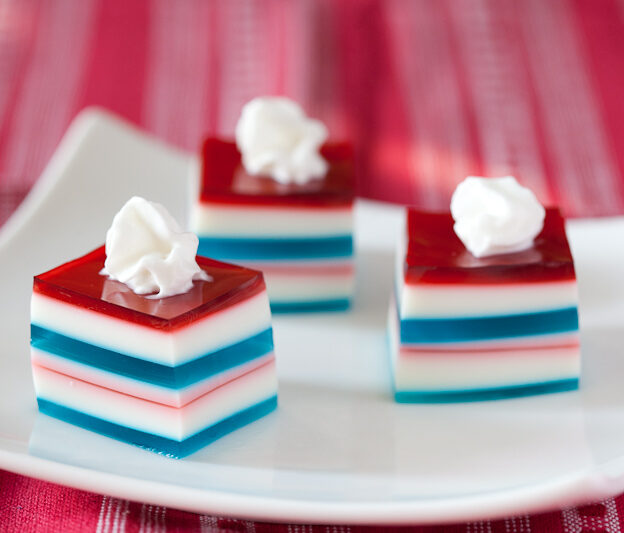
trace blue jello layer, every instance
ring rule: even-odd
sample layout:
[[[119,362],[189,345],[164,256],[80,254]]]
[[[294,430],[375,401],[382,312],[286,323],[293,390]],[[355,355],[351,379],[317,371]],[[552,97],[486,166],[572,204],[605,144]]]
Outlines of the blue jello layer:
[[[344,311],[350,307],[350,301],[347,297],[343,299],[338,299],[314,301],[280,302],[271,301],[270,305],[272,313],[324,312],[339,311]]]
[[[277,395],[239,412],[193,435],[182,441],[177,441],[126,427],[89,415],[41,398],[37,399],[39,408],[41,412],[53,417],[112,438],[125,442],[162,454],[176,458],[182,458],[196,451],[219,438],[258,419],[274,410],[277,406]]]
[[[558,310],[521,314],[472,318],[452,318],[402,319],[400,323],[400,343],[405,344],[463,342],[542,335],[578,331],[578,316],[576,307],[572,307]]]
[[[548,382],[515,386],[454,391],[395,391],[395,400],[400,403],[446,403],[497,400],[543,394],[569,391],[578,389],[580,381],[576,378],[572,378]]]
[[[43,351],[104,370],[145,382],[173,389],[180,389],[222,372],[266,355],[273,350],[273,341],[271,328],[245,340],[177,366],[172,367],[123,354],[90,344],[33,324],[31,328],[31,345]]]
[[[200,236],[199,241],[198,254],[205,256],[222,260],[282,260],[315,259],[345,257],[353,256],[353,239],[351,235],[341,235],[343,236],[298,238],[237,238]]]

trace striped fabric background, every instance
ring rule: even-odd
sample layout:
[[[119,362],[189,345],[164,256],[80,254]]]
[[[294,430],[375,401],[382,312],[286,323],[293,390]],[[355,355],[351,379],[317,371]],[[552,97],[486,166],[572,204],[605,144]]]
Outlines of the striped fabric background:
[[[85,106],[96,104],[112,109],[177,146],[195,151],[206,133],[231,134],[243,103],[258,94],[286,94],[303,103],[309,113],[326,121],[334,138],[352,138],[358,149],[360,193],[365,196],[431,207],[445,207],[455,184],[467,174],[498,175],[513,173],[537,192],[544,203],[560,202],[569,216],[606,215],[624,213],[624,70],[621,57],[624,46],[624,0],[348,0],[184,0],[176,3],[168,0],[84,0],[78,1],[4,0],[0,5],[0,188],[16,195],[36,180],[71,119]]]
[[[87,105],[100,105],[117,112],[169,142],[194,151],[205,133],[231,134],[242,104],[257,94],[286,94],[301,102],[309,113],[326,121],[334,138],[351,138],[357,146],[359,188],[361,196],[444,209],[455,184],[467,174],[498,175],[512,173],[536,191],[543,203],[560,203],[568,216],[624,215],[624,0],[85,0],[0,0],[0,222],[4,220],[38,177],[73,116]],[[0,531],[282,531],[292,533],[370,531],[376,528],[278,526],[196,515],[90,494],[3,472],[0,476]],[[416,532],[574,533],[623,531],[624,496],[595,505],[537,516],[435,528],[417,528]]]

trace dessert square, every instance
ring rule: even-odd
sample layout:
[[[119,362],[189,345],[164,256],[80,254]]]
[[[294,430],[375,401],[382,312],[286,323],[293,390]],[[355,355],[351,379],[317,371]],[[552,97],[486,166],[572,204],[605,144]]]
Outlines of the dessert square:
[[[346,143],[327,143],[321,149],[321,154],[330,165],[326,177],[301,184],[283,184],[264,176],[252,176],[245,171],[238,148],[234,142],[210,138],[203,144],[200,194],[194,205],[190,226],[199,238],[199,254],[223,260],[238,261],[264,272],[273,311],[302,311],[340,309],[348,307],[353,291],[353,229],[354,173],[352,148]]]
[[[520,252],[477,258],[467,251],[453,230],[454,222],[450,214],[425,212],[409,209],[407,215],[407,232],[397,255],[396,298],[391,307],[389,322],[392,365],[396,400],[407,402],[435,402],[489,399],[574,389],[578,387],[580,364],[577,305],[578,299],[573,260],[565,233],[564,221],[558,209],[546,209],[544,226],[531,248]]]
[[[31,302],[31,360],[39,408],[43,412],[109,436],[176,457],[185,456],[218,437],[274,409],[277,402],[277,389],[270,310],[262,274],[253,270],[197,256],[197,264],[211,277],[212,281],[195,280],[189,292],[163,298],[136,294],[124,284],[100,274],[106,258],[105,249],[101,247],[84,256],[35,277]]]

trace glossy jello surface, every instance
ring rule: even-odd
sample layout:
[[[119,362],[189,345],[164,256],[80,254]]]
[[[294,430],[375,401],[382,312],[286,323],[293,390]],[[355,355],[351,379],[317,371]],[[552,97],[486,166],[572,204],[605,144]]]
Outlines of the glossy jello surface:
[[[454,222],[450,213],[433,213],[409,209],[407,219],[408,243],[404,269],[406,282],[412,284],[421,283],[462,284],[466,283],[483,284],[541,282],[571,280],[575,279],[573,260],[565,232],[564,220],[557,208],[547,208],[543,231],[536,238],[533,247],[520,252],[477,258],[468,251],[453,230]]]
[[[200,267],[212,277],[212,281],[194,281],[192,288],[186,293],[164,298],[151,298],[146,295],[137,295],[123,283],[111,280],[106,276],[100,274],[106,259],[104,245],[86,255],[64,264],[34,278],[34,291],[91,310],[161,330],[173,330],[189,324],[196,320],[229,307],[265,289],[262,274],[256,271],[198,256],[197,261]]]
[[[248,175],[242,164],[240,152],[234,142],[209,137],[204,143],[202,150],[202,179],[200,201],[234,204],[273,206],[319,207],[349,206],[354,198],[355,181],[353,151],[348,143],[326,143],[320,150],[330,167],[324,179],[314,179],[305,184],[282,184],[269,177]]]

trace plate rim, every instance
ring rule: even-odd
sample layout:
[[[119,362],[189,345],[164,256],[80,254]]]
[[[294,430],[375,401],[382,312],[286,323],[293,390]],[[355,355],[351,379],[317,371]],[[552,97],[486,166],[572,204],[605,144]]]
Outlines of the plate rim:
[[[624,490],[624,476],[620,473],[610,477],[605,470],[609,463],[598,469],[586,469],[550,480],[546,483],[532,484],[510,489],[467,496],[429,500],[416,500],[344,503],[337,504],[323,500],[293,500],[188,487],[118,475],[15,452],[0,448],[0,469],[85,491],[192,512],[246,520],[285,523],[356,525],[437,525],[485,520],[498,520],[521,514],[535,514],[600,501]],[[623,463],[616,469],[624,473],[624,459],[610,463]]]

